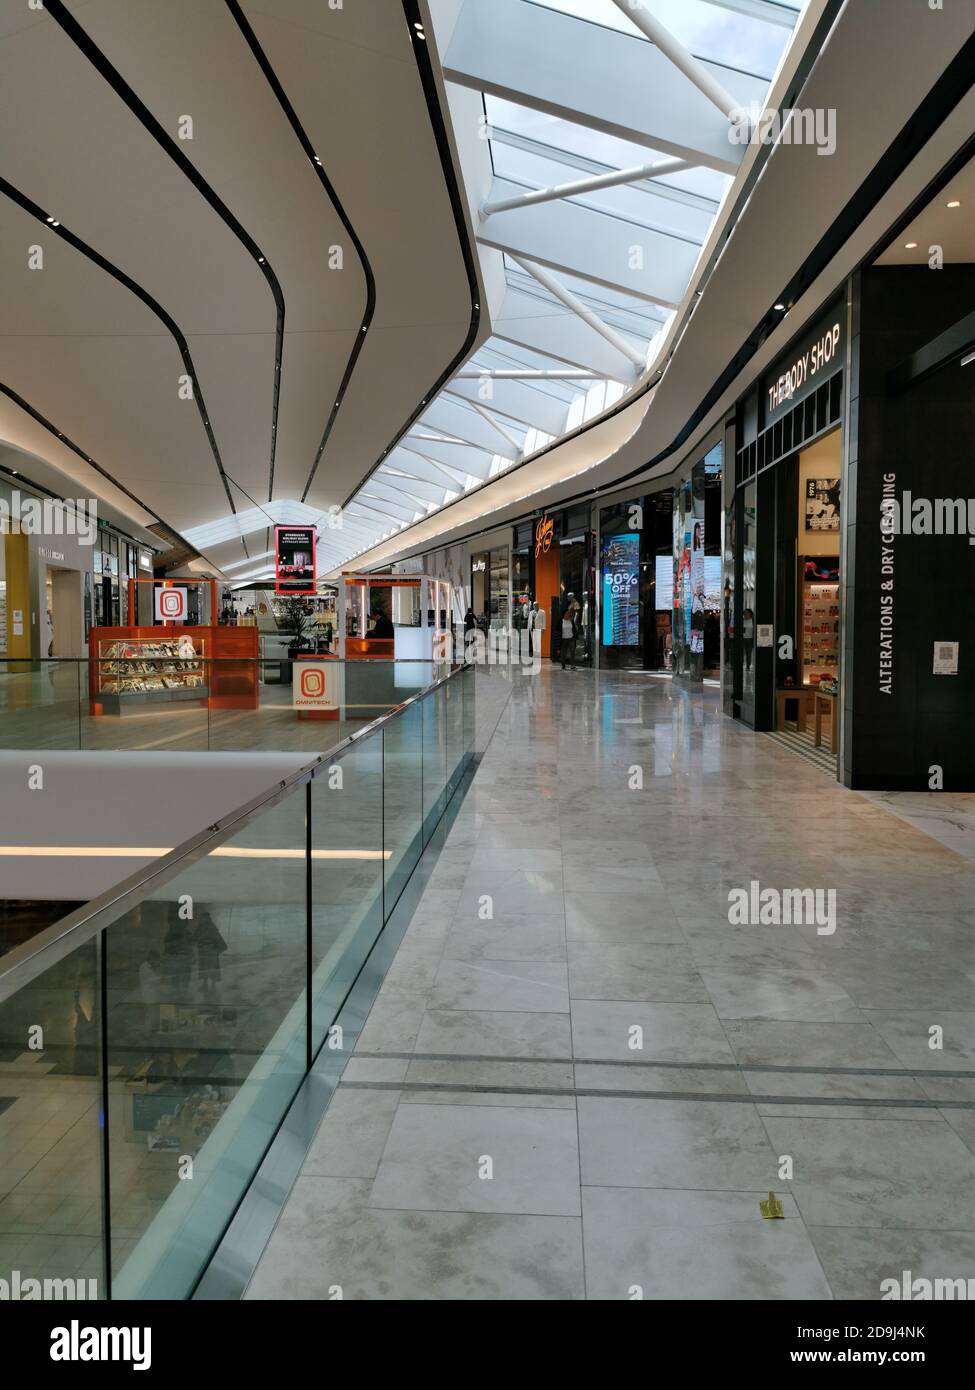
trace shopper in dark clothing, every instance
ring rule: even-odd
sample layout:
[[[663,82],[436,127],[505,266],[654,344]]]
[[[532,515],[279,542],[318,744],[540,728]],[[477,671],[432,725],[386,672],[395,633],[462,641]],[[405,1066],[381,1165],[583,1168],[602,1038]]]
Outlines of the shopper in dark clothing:
[[[228,948],[225,940],[209,914],[205,911],[200,915],[194,934],[194,940],[196,945],[199,980],[204,993],[210,993],[219,983],[221,970],[220,957]]]
[[[185,1005],[188,1001],[189,989],[193,966],[194,952],[193,940],[189,924],[179,916],[179,908],[174,905],[170,908],[169,921],[163,944],[163,974],[171,1002],[177,1005]]]

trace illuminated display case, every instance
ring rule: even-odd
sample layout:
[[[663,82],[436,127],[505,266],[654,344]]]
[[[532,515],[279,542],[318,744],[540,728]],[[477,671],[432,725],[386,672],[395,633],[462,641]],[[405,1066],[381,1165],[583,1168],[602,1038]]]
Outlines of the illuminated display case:
[[[205,671],[206,642],[204,638],[190,633],[177,634],[171,636],[110,638],[100,638],[97,647],[97,699],[105,713],[120,713],[142,705],[208,699],[210,694]]]
[[[123,714],[147,705],[204,702],[212,709],[258,709],[258,629],[229,626],[158,626],[93,628],[90,636],[89,689],[91,715]],[[181,644],[187,655],[180,657]]]

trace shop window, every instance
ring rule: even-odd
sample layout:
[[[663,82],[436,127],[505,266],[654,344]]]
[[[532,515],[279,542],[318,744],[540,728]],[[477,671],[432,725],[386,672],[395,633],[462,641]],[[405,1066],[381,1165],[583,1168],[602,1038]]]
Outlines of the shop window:
[[[804,429],[803,436],[804,440],[809,440],[815,431],[816,408],[814,396],[810,396],[804,403]]]
[[[840,418],[842,399],[842,373],[837,373],[829,383],[830,400],[829,405],[829,420],[830,424],[838,422]]]

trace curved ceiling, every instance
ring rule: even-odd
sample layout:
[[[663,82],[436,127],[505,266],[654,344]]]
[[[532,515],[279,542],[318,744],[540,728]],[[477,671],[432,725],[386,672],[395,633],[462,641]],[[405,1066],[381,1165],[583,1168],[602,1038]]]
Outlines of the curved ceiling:
[[[374,568],[509,521],[526,511],[597,493],[625,481],[664,475],[717,424],[742,392],[884,238],[946,165],[965,150],[975,124],[972,23],[960,10],[935,13],[904,0],[889,0],[882,27],[870,5],[813,3],[803,17],[808,48],[800,80],[785,62],[770,89],[768,106],[790,105],[835,113],[836,153],[822,158],[814,145],[781,143],[749,150],[700,256],[696,274],[658,349],[656,370],[615,407],[530,459],[520,461],[360,555],[356,565]],[[720,1],[728,10],[764,8],[734,0]],[[589,4],[593,0],[558,0],[559,8]],[[822,18],[822,29],[814,45],[808,38]]]
[[[341,505],[471,337],[472,287],[403,6],[397,1],[336,9],[313,0],[51,0],[42,11],[28,11],[21,0],[0,2],[0,238],[0,290],[5,308],[0,339],[0,438],[51,462],[74,488],[111,500],[141,525],[159,520],[189,540],[218,570],[266,551],[266,528],[303,502],[316,516]],[[257,513],[254,529],[233,520]]]

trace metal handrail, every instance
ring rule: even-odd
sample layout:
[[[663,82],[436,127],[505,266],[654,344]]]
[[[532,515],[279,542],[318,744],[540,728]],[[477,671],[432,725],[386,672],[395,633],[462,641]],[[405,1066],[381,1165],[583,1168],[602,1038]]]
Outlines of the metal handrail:
[[[0,666],[7,664],[91,664],[119,664],[157,660],[216,663],[225,662],[236,665],[254,663],[277,665],[290,658],[279,657],[247,656],[214,657],[197,654],[193,657],[157,657],[139,656],[130,658],[89,656],[85,657],[48,657],[12,656],[0,654]],[[403,664],[417,665],[427,663],[435,665],[447,664],[434,656],[421,656],[401,658],[383,656],[367,657],[342,657],[327,653],[319,653],[321,657],[343,664],[357,664],[367,660],[374,663]]]
[[[280,781],[272,790],[263,792],[161,857],[44,930],[0,958],[0,1003],[59,960],[121,916],[123,899],[127,908],[143,900],[148,890],[168,881],[184,866],[200,860],[259,815],[290,796],[297,787],[311,781],[316,773],[399,717],[410,708],[468,669],[474,669],[474,663],[465,660],[437,681],[403,701],[397,708],[377,717],[302,768]]]

